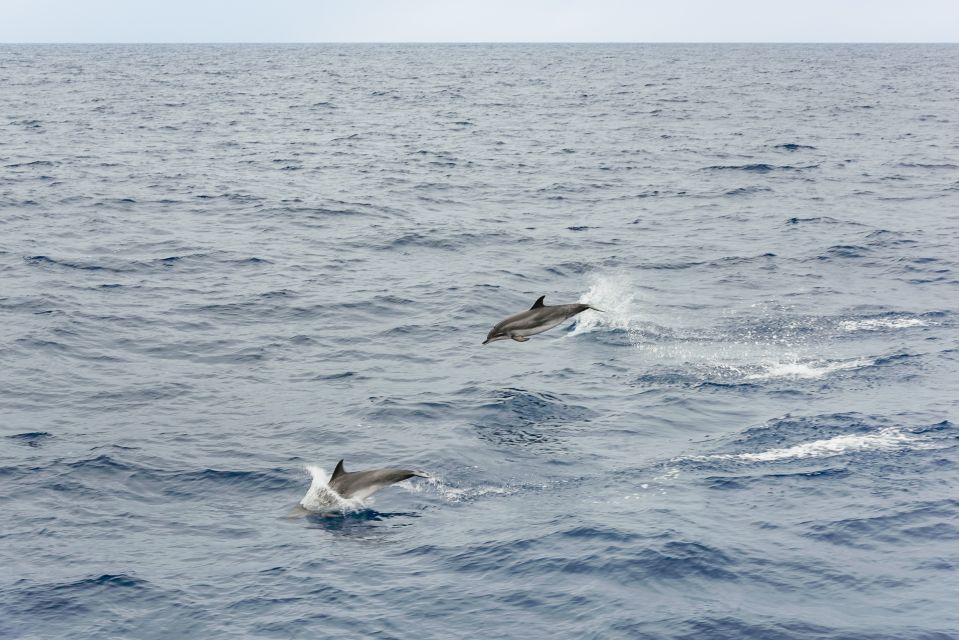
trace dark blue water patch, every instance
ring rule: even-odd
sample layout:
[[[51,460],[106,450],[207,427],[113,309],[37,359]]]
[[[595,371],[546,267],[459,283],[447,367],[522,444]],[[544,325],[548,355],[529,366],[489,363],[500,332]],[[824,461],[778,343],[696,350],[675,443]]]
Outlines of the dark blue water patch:
[[[237,258],[223,252],[215,253],[199,253],[169,256],[149,262],[134,263],[138,266],[150,267],[154,266],[171,267],[181,266],[185,263],[193,263],[198,267],[214,262],[238,266],[255,266],[265,264],[274,264],[271,260],[257,257]]]
[[[893,231],[885,229],[879,229],[868,233],[863,237],[869,247],[898,247],[900,246],[911,247],[920,243],[918,241],[908,237],[903,232]]]
[[[814,150],[817,148],[814,146],[795,143],[785,143],[783,144],[775,145],[773,148],[781,149],[787,151],[793,152],[801,150]]]
[[[372,508],[364,508],[364,509],[325,513],[311,513],[304,516],[304,520],[308,523],[308,528],[319,529],[334,533],[344,533],[354,535],[368,532],[371,528],[380,523],[386,523],[395,519],[401,521],[411,518],[420,518],[423,514],[416,512],[394,512],[378,511]]]
[[[683,372],[671,371],[663,371],[661,372],[652,372],[639,375],[635,380],[638,385],[646,387],[690,387],[696,385],[699,381],[697,376],[687,374]]]
[[[704,638],[719,640],[808,640],[812,638],[826,640],[889,640],[890,637],[883,632],[870,633],[856,632],[850,633],[842,627],[832,627],[782,615],[778,621],[770,621],[768,616],[759,615],[743,617],[732,615],[704,615],[680,621],[676,625],[675,632],[663,637],[678,640],[698,640]],[[914,640],[939,640],[935,638],[921,636]],[[901,637],[914,637],[906,635]]]
[[[413,401],[397,397],[388,397],[384,398],[370,397],[371,407],[357,408],[368,420],[387,424],[392,423],[417,422],[436,422],[448,419],[459,411],[460,407],[445,401]]]
[[[577,261],[565,261],[550,265],[545,270],[546,272],[557,275],[566,276],[586,273],[596,268],[596,265],[589,263]]]
[[[554,394],[529,392],[521,389],[505,389],[493,393],[491,398],[483,402],[469,412],[470,431],[480,439],[496,447],[528,452],[535,451],[557,453],[566,451],[568,447],[567,439],[571,433],[584,428],[597,414],[588,408],[571,403]]]
[[[407,233],[392,240],[388,241],[380,246],[380,250],[405,250],[411,248],[420,248],[437,249],[447,251],[454,251],[460,246],[460,242],[453,240],[440,238],[435,229],[424,233],[418,232]],[[363,241],[364,246],[367,244],[368,240]]]
[[[33,119],[22,119],[24,120],[11,121],[11,125],[23,127],[27,129],[39,129],[43,128],[43,123],[41,120]]]
[[[634,531],[626,531],[607,525],[596,524],[594,525],[586,525],[561,531],[560,536],[577,540],[581,539],[585,541],[601,541],[609,543],[617,543],[624,544],[641,541],[649,537]]]
[[[166,400],[182,399],[190,394],[195,388],[194,384],[184,383],[165,383],[161,384],[144,384],[118,389],[98,391],[94,391],[83,399],[81,403],[94,405],[106,411],[125,410],[133,406],[143,406]]]
[[[123,618],[128,615],[151,616],[159,609],[175,611],[182,616],[194,613],[189,605],[184,605],[177,590],[163,588],[129,573],[107,573],[71,581],[41,583],[23,579],[0,591],[0,608],[6,613],[0,625],[0,632],[8,631],[17,637],[75,637],[78,629],[105,637],[129,636],[134,626]],[[178,627],[177,623],[168,620],[163,626],[167,631]],[[196,627],[197,619],[183,623],[184,629],[188,626]]]
[[[65,583],[37,584],[22,579],[13,584],[11,588],[3,590],[4,600],[8,600],[7,606],[17,615],[39,616],[44,618],[74,615],[90,611],[105,595],[118,601],[127,601],[131,598],[135,599],[153,588],[147,581],[125,574],[105,574],[98,576]]]
[[[724,171],[728,170],[752,172],[753,173],[768,173],[776,171],[800,171],[817,168],[821,165],[792,166],[794,165],[773,165],[765,163],[753,163],[755,164],[733,165],[715,165],[704,168],[705,170],[716,171]]]
[[[718,548],[701,543],[677,540],[649,545],[624,544],[606,541],[591,546],[592,551],[578,558],[558,556],[548,552],[544,546],[552,541],[552,535],[531,544],[527,541],[514,543],[507,549],[482,546],[470,549],[452,560],[459,571],[485,571],[505,563],[507,572],[521,579],[534,577],[553,576],[557,580],[582,579],[589,577],[601,577],[624,584],[640,582],[669,583],[704,580],[708,581],[733,582],[739,579],[736,560],[729,554]]]
[[[959,169],[959,165],[948,163],[899,163],[895,166],[903,168],[936,169],[945,169],[950,170],[955,169]]]
[[[45,167],[54,166],[56,163],[52,161],[44,160],[36,160],[27,162],[10,164],[6,165],[6,168],[13,168],[36,167]]]
[[[74,460],[56,460],[41,466],[6,468],[0,475],[17,476],[33,476],[44,488],[74,496],[104,497],[107,493],[114,496],[125,496],[137,500],[154,500],[162,496],[162,500],[181,499],[208,501],[210,497],[241,494],[258,495],[265,493],[290,493],[302,489],[302,479],[291,475],[288,469],[278,468],[248,470],[226,469],[192,469],[139,462],[131,455],[121,458],[116,455],[101,454],[96,456]]]
[[[13,342],[17,346],[27,350],[49,352],[55,352],[66,353],[73,350],[65,343],[52,340],[47,340],[28,338],[19,338]]]
[[[179,256],[170,256],[153,260],[138,260],[120,261],[108,258],[99,258],[91,260],[58,259],[43,255],[28,256],[23,258],[27,264],[46,267],[55,267],[83,271],[113,273],[144,273],[161,268],[170,268],[180,266],[187,262],[194,269],[206,268],[211,263],[215,263],[239,266],[256,266],[273,264],[270,260],[257,257],[237,258],[222,252],[215,254],[194,254]]]
[[[844,467],[828,467],[781,473],[743,473],[732,475],[705,476],[701,481],[707,488],[717,490],[745,490],[761,487],[777,486],[781,489],[787,486],[790,482],[799,484],[804,490],[808,491],[816,484],[829,490],[833,484],[851,476],[853,472]]]
[[[134,267],[119,267],[75,261],[54,259],[43,255],[37,255],[23,258],[28,264],[42,266],[55,266],[88,271],[102,271],[114,273],[120,273],[134,270]]]
[[[701,260],[679,261],[645,264],[638,265],[638,268],[658,270],[685,270],[703,267],[714,268],[721,268],[744,264],[750,264],[759,261],[764,261],[768,259],[778,257],[773,253],[767,252],[762,254],[751,256],[730,255],[710,260]]]
[[[863,549],[874,549],[885,545],[908,546],[920,544],[924,541],[945,542],[959,539],[959,528],[954,524],[959,516],[959,500],[946,499],[934,502],[914,503],[884,514],[840,519],[826,522],[816,521],[804,524],[805,536],[839,546]]]
[[[858,226],[865,226],[860,223],[841,220],[827,216],[816,216],[812,217],[792,217],[786,220],[787,224],[795,225],[804,224],[844,224]]]
[[[959,430],[954,422],[947,420],[942,421],[926,426],[921,426],[915,427],[912,431],[917,434],[922,434],[930,436],[939,436],[947,438],[951,438],[959,440]]]
[[[816,257],[817,260],[825,261],[839,259],[855,259],[867,257],[870,251],[870,247],[850,245],[836,245],[829,248],[823,253]]]
[[[6,436],[7,438],[21,444],[32,447],[39,447],[46,443],[48,439],[52,438],[53,434],[46,432],[29,432],[25,433],[17,434]]]
[[[689,385],[695,389],[705,391],[734,391],[743,394],[751,394],[760,392],[762,389],[761,385],[755,383],[717,380],[707,380],[705,381],[697,381]],[[801,395],[801,391],[789,388],[786,392],[797,395]]]
[[[111,473],[131,471],[135,469],[134,465],[114,458],[108,455],[104,454],[95,457],[77,460],[70,462],[65,462],[64,466],[79,472],[106,472]]]
[[[752,187],[741,187],[724,192],[724,195],[729,196],[746,196],[766,192],[771,192],[772,188],[767,187],[750,186]]]
[[[344,372],[325,374],[318,374],[310,378],[311,380],[318,381],[355,381],[368,379],[354,371],[346,371]]]
[[[477,426],[487,426],[498,425],[502,426],[529,425],[548,423],[589,421],[597,415],[595,411],[567,401],[560,396],[548,393],[538,393],[516,388],[508,388],[495,392],[478,407],[479,418],[476,422]]]
[[[911,360],[922,357],[922,354],[898,353],[880,357],[875,359],[872,366],[879,366],[898,365]]]
[[[265,299],[289,299],[301,297],[299,292],[288,289],[278,289],[280,290],[269,291],[259,294],[259,297]],[[309,340],[308,336],[298,336],[299,338],[303,338]]]

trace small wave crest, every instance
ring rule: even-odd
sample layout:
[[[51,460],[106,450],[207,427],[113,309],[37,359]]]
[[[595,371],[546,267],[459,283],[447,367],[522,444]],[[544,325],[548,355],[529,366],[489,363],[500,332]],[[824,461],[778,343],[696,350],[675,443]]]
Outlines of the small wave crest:
[[[846,454],[873,451],[890,451],[907,449],[930,448],[931,444],[923,442],[921,438],[898,427],[887,427],[872,433],[842,435],[798,444],[793,446],[769,449],[764,451],[729,454],[716,454],[701,456],[691,456],[682,459],[693,461],[718,461],[729,460],[749,463],[756,462],[774,462],[813,458],[833,457]]]
[[[839,371],[859,369],[873,365],[876,361],[866,358],[861,358],[852,360],[836,361],[821,360],[815,361],[797,361],[775,362],[762,365],[761,370],[744,376],[744,380],[767,380],[780,378],[803,379],[815,379],[822,378]]]
[[[915,327],[928,326],[927,322],[919,318],[909,317],[898,317],[896,318],[875,318],[856,320],[848,320],[840,322],[840,328],[845,331],[851,332],[860,331],[878,331],[884,329],[895,329]]]

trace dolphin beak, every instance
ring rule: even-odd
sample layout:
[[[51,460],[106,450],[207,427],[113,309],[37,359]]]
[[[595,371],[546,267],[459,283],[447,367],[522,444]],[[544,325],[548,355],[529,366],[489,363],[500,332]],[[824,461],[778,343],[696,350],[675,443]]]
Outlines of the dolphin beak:
[[[488,344],[486,343],[490,342],[490,339],[485,340],[482,344],[483,345]]]

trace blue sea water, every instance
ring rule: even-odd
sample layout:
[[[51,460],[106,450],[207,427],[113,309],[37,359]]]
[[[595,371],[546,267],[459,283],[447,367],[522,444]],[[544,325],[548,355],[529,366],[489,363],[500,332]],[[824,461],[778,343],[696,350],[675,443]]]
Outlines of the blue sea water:
[[[946,639],[959,633],[959,47],[898,45],[608,45],[0,46],[0,636],[14,638],[353,638]],[[316,473],[323,478],[342,457],[350,470],[401,465],[431,474],[384,490],[361,508],[303,514],[297,507]],[[546,294],[547,305],[584,300],[600,308],[526,342],[480,344],[493,324]]]

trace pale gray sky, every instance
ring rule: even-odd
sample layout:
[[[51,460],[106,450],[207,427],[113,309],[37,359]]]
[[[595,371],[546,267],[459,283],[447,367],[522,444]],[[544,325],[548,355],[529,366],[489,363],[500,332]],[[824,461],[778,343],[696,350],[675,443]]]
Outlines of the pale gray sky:
[[[426,0],[0,0],[0,42],[612,42],[959,42],[959,0]]]

